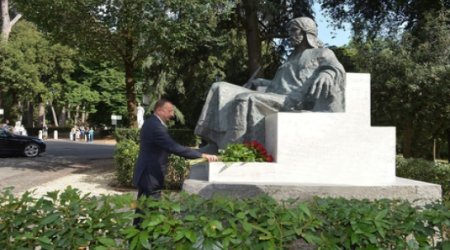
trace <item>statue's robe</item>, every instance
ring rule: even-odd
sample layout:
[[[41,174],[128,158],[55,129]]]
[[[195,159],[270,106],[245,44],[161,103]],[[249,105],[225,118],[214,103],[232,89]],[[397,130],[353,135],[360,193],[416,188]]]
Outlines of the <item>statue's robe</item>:
[[[214,143],[221,149],[225,148],[229,143],[240,143],[244,141],[256,140],[265,145],[265,130],[264,117],[269,114],[281,111],[345,112],[345,70],[339,62],[332,51],[326,48],[311,48],[304,51],[300,54],[292,54],[285,63],[279,67],[273,80],[269,81],[265,92],[259,92],[225,82],[215,82],[210,89],[196,127],[195,133],[210,143]],[[308,91],[319,74],[329,74],[334,81],[328,97],[315,99],[308,95]]]

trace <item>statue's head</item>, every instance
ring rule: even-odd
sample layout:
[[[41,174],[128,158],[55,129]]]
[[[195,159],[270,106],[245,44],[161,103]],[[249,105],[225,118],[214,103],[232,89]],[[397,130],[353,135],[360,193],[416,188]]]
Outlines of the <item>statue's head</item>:
[[[294,47],[295,46],[300,45],[302,41],[306,38],[309,45],[314,48],[319,48],[324,47],[322,43],[317,37],[317,25],[313,19],[306,17],[300,17],[291,20],[288,24],[287,29],[290,37],[290,41]]]

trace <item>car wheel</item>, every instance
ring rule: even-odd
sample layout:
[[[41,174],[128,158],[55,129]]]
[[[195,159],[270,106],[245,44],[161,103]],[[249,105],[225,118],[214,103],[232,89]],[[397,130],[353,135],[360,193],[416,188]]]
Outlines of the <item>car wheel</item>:
[[[39,153],[39,147],[38,145],[34,143],[31,143],[27,145],[26,146],[24,149],[24,155],[27,157],[36,157]]]

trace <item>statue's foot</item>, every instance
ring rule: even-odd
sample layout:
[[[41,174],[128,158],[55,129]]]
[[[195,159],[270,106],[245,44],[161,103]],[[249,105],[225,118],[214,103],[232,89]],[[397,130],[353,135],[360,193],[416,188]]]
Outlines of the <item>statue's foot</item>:
[[[211,154],[217,154],[218,152],[218,146],[216,144],[212,143],[208,143],[208,144],[200,148],[199,149],[198,151],[202,153]]]

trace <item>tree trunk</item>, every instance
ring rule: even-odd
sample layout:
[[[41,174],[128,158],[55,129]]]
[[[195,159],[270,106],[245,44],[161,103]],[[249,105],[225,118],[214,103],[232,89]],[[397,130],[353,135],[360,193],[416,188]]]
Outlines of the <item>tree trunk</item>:
[[[60,113],[59,118],[59,123],[61,126],[65,126],[66,124],[66,112],[67,114],[66,106],[63,106]]]
[[[28,106],[27,114],[26,118],[27,116],[27,125],[25,126],[30,127],[34,127],[34,120],[33,122],[34,118],[33,116],[34,112],[34,106],[32,102],[28,102],[28,103],[27,107]]]
[[[39,128],[40,127],[42,127],[46,124],[45,121],[45,104],[42,102],[40,102],[39,105],[38,123]]]
[[[81,116],[81,124],[85,124],[86,120],[86,115],[85,106],[82,107]]]
[[[14,24],[20,19],[22,15],[20,14],[16,15],[13,20],[10,19],[9,10],[9,4],[8,0],[1,0],[1,9],[2,27],[0,41],[6,41],[9,39],[9,35]]]
[[[23,115],[23,106],[21,101],[18,101],[17,104],[18,112],[16,118],[17,116],[17,120],[15,121],[20,121],[22,125]]]
[[[68,104],[67,113],[67,118],[70,122],[72,119],[72,117],[71,106],[72,105]]]
[[[75,125],[79,125],[79,109],[80,109],[79,105],[77,105],[75,110],[74,121]]]
[[[446,130],[447,136],[447,153],[448,163],[450,163],[450,128]]]
[[[412,149],[414,134],[414,130],[411,122],[406,122],[403,128],[402,134],[401,139],[402,137],[402,153],[405,158],[408,158],[413,157],[413,147]]]
[[[50,105],[53,117],[54,125],[57,127],[59,127],[57,116],[53,105],[52,106],[52,102]]]
[[[246,32],[246,36],[248,56],[248,60],[247,64],[249,76],[253,75],[256,71],[260,69],[261,61],[261,40],[259,34],[259,30],[257,12],[257,0],[243,0],[243,5],[245,12],[245,22],[244,24]]]
[[[133,62],[125,62],[125,75],[126,87],[127,103],[127,107],[129,122],[130,127],[136,128],[138,127],[137,122],[137,105],[136,98],[135,81],[133,75],[134,70],[134,66]]]

